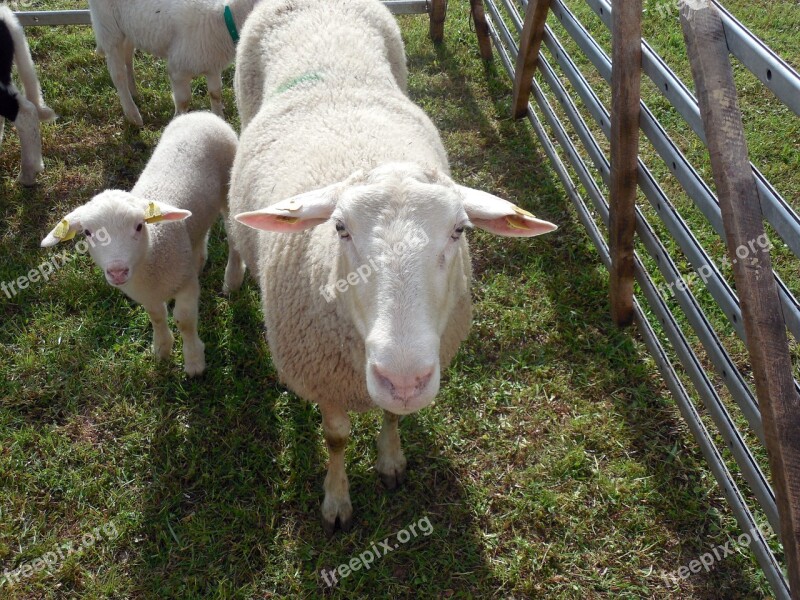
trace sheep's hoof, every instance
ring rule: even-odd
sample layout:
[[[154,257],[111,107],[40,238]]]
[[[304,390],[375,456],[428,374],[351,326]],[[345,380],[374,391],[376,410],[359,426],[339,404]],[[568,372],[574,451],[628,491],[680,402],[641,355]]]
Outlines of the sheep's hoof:
[[[54,110],[46,105],[42,105],[37,107],[37,111],[39,120],[43,122],[50,122],[56,120],[57,116]]]
[[[388,452],[383,453],[379,452],[378,460],[376,466],[376,471],[378,472],[383,483],[388,490],[395,490],[403,484],[406,478],[407,468],[407,460],[401,450],[393,454]]]
[[[128,121],[134,125],[139,128],[143,127],[143,120],[138,110],[134,113],[129,113],[131,114],[126,113],[125,115]]]
[[[344,520],[340,517],[336,517],[332,522],[323,516],[322,523],[324,531],[328,536],[332,536],[336,532],[337,528],[341,531],[346,533],[352,528],[352,515]]]
[[[327,495],[322,507],[322,522],[323,528],[327,535],[333,535],[337,529],[345,533],[351,529],[353,520],[353,510],[349,497],[339,501],[330,501]]]
[[[386,488],[391,491],[395,490],[405,482],[406,476],[406,470],[404,466],[402,469],[396,469],[389,472],[379,472],[381,480]]]
[[[193,377],[201,375],[205,370],[205,362],[204,358],[199,360],[185,362],[184,371],[189,377]]]
[[[32,174],[24,173],[20,173],[17,180],[22,186],[27,187],[32,187],[36,186],[36,173]]]

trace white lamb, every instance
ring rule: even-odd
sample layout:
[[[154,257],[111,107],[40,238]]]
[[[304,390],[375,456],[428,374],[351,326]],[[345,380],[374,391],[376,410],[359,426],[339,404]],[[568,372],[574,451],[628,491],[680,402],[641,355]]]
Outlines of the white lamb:
[[[416,411],[432,402],[439,388],[441,370],[449,364],[467,333],[471,316],[470,282],[471,268],[464,228],[475,226],[503,236],[535,236],[556,228],[497,196],[455,184],[450,178],[446,154],[435,126],[403,93],[392,72],[385,48],[401,43],[396,24],[391,34],[367,21],[351,18],[354,11],[387,11],[374,0],[263,0],[246,24],[237,58],[237,73],[257,62],[262,70],[263,101],[259,108],[249,106],[246,112],[255,115],[243,131],[231,180],[230,211],[242,225],[231,224],[232,241],[259,282],[269,345],[279,377],[299,396],[320,405],[324,435],[330,454],[322,512],[325,530],[350,527],[352,510],[343,455],[350,431],[349,411],[384,410],[376,469],[389,489],[403,482],[406,466],[397,428],[399,416]],[[254,80],[246,87],[236,86],[237,104],[247,107]]]
[[[223,116],[222,89],[222,72],[234,59],[239,30],[258,0],[97,0],[88,1],[99,54],[105,55],[110,75],[120,98],[126,118],[137,126],[142,126],[143,120],[133,98],[136,93],[133,66],[134,49],[138,48],[167,60],[167,68],[171,82],[176,115],[187,111],[191,97],[191,82],[194,77],[205,74],[213,113]]]
[[[27,41],[22,26],[8,6],[0,5],[0,144],[2,142],[6,118],[15,124],[20,140],[21,152],[21,171],[17,181],[27,186],[34,185],[36,176],[43,168],[39,121],[53,121],[56,117],[54,111],[45,104]],[[12,64],[16,64],[25,95],[21,94],[11,80]]]
[[[109,284],[118,288],[148,311],[154,330],[153,348],[157,358],[166,360],[170,355],[174,339],[167,322],[167,301],[175,299],[174,317],[183,339],[184,369],[189,376],[200,375],[205,369],[204,346],[197,333],[198,304],[200,291],[199,275],[206,261],[208,232],[220,214],[227,215],[226,196],[229,184],[229,176],[237,145],[236,135],[229,125],[211,113],[197,112],[174,119],[165,130],[152,156],[131,192],[107,190],[65,216],[41,243],[44,248],[72,238],[80,231],[90,238],[100,236],[100,244],[90,244],[89,251],[96,264],[102,269]],[[229,249],[224,291],[240,286],[244,273],[242,262],[235,250]]]

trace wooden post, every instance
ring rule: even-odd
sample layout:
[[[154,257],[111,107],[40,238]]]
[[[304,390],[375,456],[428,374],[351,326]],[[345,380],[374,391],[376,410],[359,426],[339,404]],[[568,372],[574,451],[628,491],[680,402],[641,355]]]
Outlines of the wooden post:
[[[634,245],[640,105],[641,58],[641,30],[642,0],[613,0],[612,55],[611,158],[610,187],[610,216],[609,237],[612,262],[610,281],[611,316],[617,325],[624,326],[630,324],[633,318]]]
[[[483,5],[483,0],[470,0],[471,4],[471,13],[475,27],[476,33],[478,40],[481,58],[484,60],[492,60],[492,49],[488,26]]]
[[[446,9],[447,7],[446,0],[431,0],[430,24],[429,33],[431,40],[436,44],[443,42],[444,30],[444,24],[446,16]]]
[[[547,0],[531,0],[528,4],[520,40],[520,48],[516,62],[512,101],[512,115],[518,119],[526,116],[533,76],[537,66],[545,25],[551,2]]]
[[[764,240],[764,230],[757,189],[750,163],[724,31],[718,10],[707,0],[692,0],[681,4],[681,20],[700,106],[717,191],[722,212],[728,251],[740,300],[747,342],[763,424],[773,483],[781,521],[781,536],[788,569],[792,598],[800,600],[800,399],[795,388],[784,320],[782,314],[769,254],[760,247],[753,251],[755,240]]]

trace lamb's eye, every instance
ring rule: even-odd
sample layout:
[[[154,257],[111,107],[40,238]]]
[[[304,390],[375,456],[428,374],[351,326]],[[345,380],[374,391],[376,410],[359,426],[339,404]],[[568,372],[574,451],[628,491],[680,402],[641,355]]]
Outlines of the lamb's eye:
[[[451,237],[454,241],[460,238],[464,230],[464,226],[460,226],[456,228],[455,229]]]
[[[335,225],[336,230],[341,238],[344,239],[349,239],[350,237],[349,233],[347,233],[345,226],[341,221],[337,221]]]
[[[140,223],[136,226],[136,231],[139,232],[141,232],[144,224]]]
[[[87,237],[91,237],[92,234],[90,230],[86,229],[84,231],[84,235]]]

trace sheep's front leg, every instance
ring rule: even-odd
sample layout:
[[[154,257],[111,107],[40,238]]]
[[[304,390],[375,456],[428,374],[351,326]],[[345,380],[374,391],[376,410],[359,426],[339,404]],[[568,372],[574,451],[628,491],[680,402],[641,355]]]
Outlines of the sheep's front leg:
[[[168,326],[167,317],[168,316],[166,304],[161,303],[151,306],[145,306],[150,318],[153,329],[153,348],[154,354],[158,360],[165,360],[169,358],[171,353],[174,337]]]
[[[246,267],[242,259],[240,254],[236,248],[231,233],[229,216],[227,207],[221,210],[223,218],[228,246],[228,259],[225,271],[223,287],[223,294],[227,296],[241,287],[244,278]]]
[[[407,461],[402,451],[398,428],[399,416],[384,410],[382,427],[377,440],[378,456],[376,468],[384,484],[389,490],[393,490],[403,483],[406,475]]]
[[[38,112],[35,106],[23,97],[18,96],[19,112],[14,123],[19,136],[21,149],[21,169],[18,181],[25,186],[35,186],[36,175],[44,169],[42,157],[42,150]]]
[[[191,98],[191,75],[184,73],[175,73],[170,71],[170,77],[173,95],[175,110],[175,116],[188,112]]]
[[[246,267],[239,253],[235,248],[229,237],[228,254],[228,259],[225,271],[223,289],[223,294],[228,295],[241,287],[244,277]]]
[[[143,126],[143,121],[140,113],[132,97],[129,85],[129,77],[126,65],[126,59],[124,53],[123,44],[112,46],[106,53],[106,59],[109,72],[120,99],[123,109],[125,115],[128,120],[139,127]]]
[[[211,108],[213,113],[220,117],[224,117],[224,108],[222,100],[222,75],[221,72],[206,76],[208,92],[211,99]]]
[[[176,295],[175,302],[174,316],[181,334],[183,344],[184,370],[190,377],[202,374],[205,369],[204,346],[198,335],[197,327],[200,290],[199,282],[197,277],[193,277]]]
[[[349,530],[352,524],[352,507],[349,495],[349,485],[345,468],[345,451],[350,432],[350,420],[346,411],[340,407],[334,406],[321,407],[323,431],[329,453],[329,461],[328,470],[324,483],[324,490],[325,494],[322,506],[323,527],[328,534],[332,534],[335,530],[337,521],[341,530],[345,531]]]

